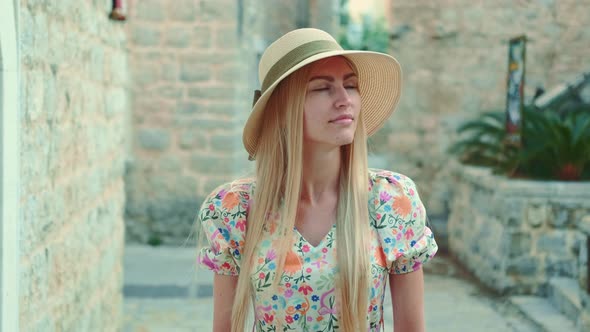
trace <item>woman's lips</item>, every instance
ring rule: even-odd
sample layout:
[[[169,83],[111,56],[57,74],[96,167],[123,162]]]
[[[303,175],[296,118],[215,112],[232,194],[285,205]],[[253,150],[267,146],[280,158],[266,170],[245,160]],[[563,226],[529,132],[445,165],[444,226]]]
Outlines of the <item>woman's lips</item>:
[[[337,124],[351,124],[354,120],[352,116],[353,115],[342,115],[330,121],[330,123]]]
[[[341,119],[330,121],[330,123],[335,124],[351,124],[353,121],[353,119],[349,118],[344,118],[342,119]]]

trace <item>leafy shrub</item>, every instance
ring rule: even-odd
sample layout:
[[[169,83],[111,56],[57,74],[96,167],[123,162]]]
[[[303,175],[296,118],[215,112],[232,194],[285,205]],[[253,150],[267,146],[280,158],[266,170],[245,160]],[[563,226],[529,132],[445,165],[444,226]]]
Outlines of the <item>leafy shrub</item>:
[[[389,34],[386,22],[384,18],[375,19],[368,15],[363,15],[361,24],[356,24],[350,20],[348,12],[348,1],[341,1],[341,11],[340,16],[341,26],[343,31],[340,35],[339,40],[340,45],[345,49],[365,50],[388,53],[389,47]]]
[[[458,132],[464,136],[450,148],[450,152],[457,154],[464,163],[491,167],[497,172],[506,174],[513,177],[524,177],[538,179],[553,179],[569,181],[590,180],[590,109],[586,108],[560,115],[551,110],[540,111],[529,107],[524,109],[522,135],[523,143],[521,148],[505,144],[505,112],[490,112],[482,114],[479,118],[467,122],[459,127]]]

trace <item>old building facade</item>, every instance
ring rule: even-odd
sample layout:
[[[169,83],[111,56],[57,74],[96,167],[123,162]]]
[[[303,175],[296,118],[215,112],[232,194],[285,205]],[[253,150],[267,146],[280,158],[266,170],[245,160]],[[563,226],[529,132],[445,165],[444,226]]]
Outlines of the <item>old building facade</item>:
[[[19,171],[17,268],[10,270],[18,276],[18,323],[23,331],[106,331],[118,329],[121,314],[122,256],[125,240],[178,245],[190,238],[194,214],[203,197],[219,184],[253,171],[241,143],[241,128],[250,110],[252,91],[259,86],[256,64],[264,48],[278,36],[296,27],[313,26],[338,34],[339,1],[169,0],[127,1],[127,22],[109,21],[111,0],[57,1],[13,0],[14,13],[2,12],[2,19],[11,14],[17,23],[18,64],[11,76],[20,76],[17,105],[3,104],[2,113],[11,111],[18,126]],[[527,99],[538,84],[548,88],[586,70],[590,44],[590,13],[588,0],[485,2],[416,0],[412,1],[380,1],[391,37],[390,50],[404,68],[404,92],[399,108],[383,130],[371,139],[371,166],[393,169],[415,178],[432,219],[445,219],[449,212],[450,181],[446,149],[459,119],[491,109],[504,108],[508,39],[519,34],[527,34]],[[4,58],[7,39],[1,39],[3,77],[9,77]]]

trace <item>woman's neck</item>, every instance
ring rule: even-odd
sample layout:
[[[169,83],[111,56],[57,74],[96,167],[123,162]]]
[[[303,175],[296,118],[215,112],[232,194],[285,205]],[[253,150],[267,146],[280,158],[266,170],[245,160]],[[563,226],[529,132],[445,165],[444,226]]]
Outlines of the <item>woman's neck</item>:
[[[340,147],[328,150],[311,149],[304,149],[303,172],[303,177],[301,191],[301,201],[311,205],[317,205],[326,198],[338,193],[341,162],[341,151]]]

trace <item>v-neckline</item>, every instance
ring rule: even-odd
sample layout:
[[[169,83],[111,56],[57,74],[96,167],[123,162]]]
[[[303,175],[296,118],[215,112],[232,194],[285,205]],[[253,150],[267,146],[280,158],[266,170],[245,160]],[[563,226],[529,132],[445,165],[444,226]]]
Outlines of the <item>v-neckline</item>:
[[[327,239],[329,235],[333,232],[336,226],[335,222],[330,228],[326,234],[320,240],[317,245],[314,245],[307,240],[299,231],[296,226],[293,227],[295,233],[296,231],[296,235],[300,237],[304,242],[314,249],[317,248],[321,247]]]

